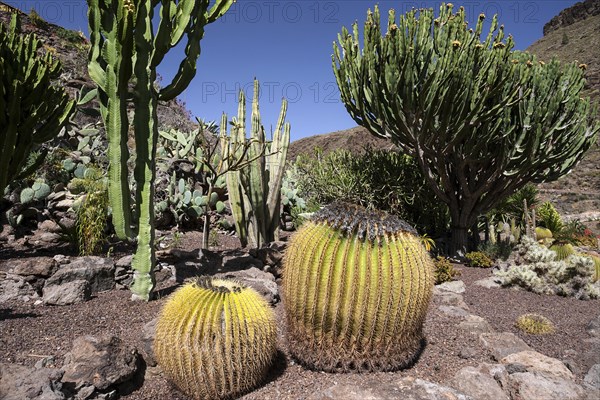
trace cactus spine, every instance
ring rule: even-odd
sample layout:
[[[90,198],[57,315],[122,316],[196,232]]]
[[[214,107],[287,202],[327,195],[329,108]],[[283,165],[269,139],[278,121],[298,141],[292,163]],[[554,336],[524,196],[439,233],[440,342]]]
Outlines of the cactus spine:
[[[264,128],[261,121],[259,110],[259,82],[255,78],[251,122],[251,136],[248,150],[244,145],[247,141],[245,126],[246,101],[244,92],[240,90],[237,119],[233,121],[234,126],[228,141],[223,142],[224,160],[234,153],[237,159],[244,158],[248,164],[239,170],[230,170],[227,175],[228,192],[237,232],[243,247],[247,245],[249,237],[253,246],[260,247],[264,244],[276,240],[280,217],[281,188],[290,140],[290,123],[284,123],[287,110],[287,101],[283,99],[281,109],[276,128],[270,143],[266,142]]]
[[[454,14],[452,4],[441,4],[437,17],[433,9],[413,10],[397,19],[394,10],[390,10],[387,23],[381,23],[379,9],[369,11],[362,36],[355,22],[351,33],[343,27],[332,57],[332,64],[343,102],[353,119],[376,136],[390,139],[405,152],[414,157],[437,196],[449,206],[452,222],[452,247],[455,252],[467,253],[468,230],[476,224],[478,216],[485,214],[499,202],[527,184],[556,180],[573,168],[594,142],[600,126],[595,120],[589,99],[579,98],[585,83],[583,67],[576,64],[562,65],[556,60],[543,63],[527,53],[513,51],[513,37],[505,38],[503,26],[499,26],[497,16],[492,19],[489,34],[482,39],[485,15],[480,15],[473,29],[468,28],[464,7]]]
[[[0,191],[4,191],[5,187],[20,174],[33,148],[55,137],[67,123],[74,110],[75,104],[61,87],[52,84],[52,80],[57,79],[62,71],[59,61],[54,59],[49,52],[44,56],[39,56],[38,51],[42,45],[34,34],[20,35],[20,22],[18,14],[13,13],[9,28],[0,23],[0,109]],[[38,159],[36,164],[42,160]]]
[[[167,377],[188,395],[196,399],[213,399],[234,398],[256,387],[265,377],[274,359],[276,352],[276,328],[274,314],[264,299],[252,289],[231,281],[201,277],[185,285],[172,295],[163,308],[157,324],[154,349],[157,360]]]
[[[422,348],[424,339],[422,329],[433,287],[434,271],[433,262],[412,228],[397,218],[386,214],[367,210],[361,207],[342,203],[328,206],[316,213],[313,220],[304,224],[291,240],[284,259],[283,299],[286,312],[289,348],[293,356],[308,367],[332,372],[353,370],[364,371],[387,371],[405,367],[411,364]]]
[[[153,24],[154,7],[159,3],[154,0],[88,0],[88,15],[91,40],[88,69],[91,77],[98,86],[98,96],[109,143],[109,198],[115,229],[121,239],[131,238],[131,205],[127,163],[130,154],[127,145],[129,127],[127,116],[127,102],[132,97],[135,109],[134,120],[136,155],[134,174],[136,184],[137,248],[132,264],[135,273],[132,287],[133,297],[148,300],[154,286],[152,270],[155,263],[154,244],[154,187],[156,150],[158,137],[157,104],[159,100],[171,100],[183,91],[195,75],[197,59],[200,53],[200,43],[206,25],[216,20],[228,10],[234,0],[218,0],[209,7],[209,0],[161,0],[160,21],[157,30]],[[156,69],[169,50],[180,43],[185,33],[187,37],[185,57],[171,83],[160,89],[155,86]],[[128,88],[134,77],[133,93]]]

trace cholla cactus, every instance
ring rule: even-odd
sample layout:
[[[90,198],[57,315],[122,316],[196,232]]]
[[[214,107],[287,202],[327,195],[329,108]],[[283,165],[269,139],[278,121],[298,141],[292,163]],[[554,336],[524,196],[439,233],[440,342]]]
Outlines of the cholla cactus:
[[[540,245],[530,238],[524,237],[518,249],[520,255],[525,264],[512,266],[507,269],[494,273],[501,278],[503,286],[510,286],[517,285],[539,294],[555,294],[563,296],[575,297],[583,300],[592,299],[600,297],[600,283],[595,280],[595,269],[593,260],[587,256],[572,255],[563,260],[558,260],[555,252]]]

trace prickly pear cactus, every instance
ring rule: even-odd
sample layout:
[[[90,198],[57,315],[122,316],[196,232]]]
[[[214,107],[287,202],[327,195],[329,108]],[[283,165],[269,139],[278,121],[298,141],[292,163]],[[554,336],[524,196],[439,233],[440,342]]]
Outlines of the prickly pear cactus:
[[[284,305],[286,311],[289,348],[293,356],[307,367],[333,372],[358,371],[388,371],[408,367],[421,351],[424,343],[423,324],[433,288],[434,270],[433,262],[415,232],[409,225],[396,217],[340,202],[322,209],[292,237],[285,256],[283,285]]]
[[[158,320],[154,346],[154,351],[158,362],[167,377],[183,392],[195,399],[217,399],[234,398],[256,387],[265,377],[276,353],[276,327],[273,313],[264,299],[252,289],[233,281],[201,277],[188,283],[174,293],[165,305]]]

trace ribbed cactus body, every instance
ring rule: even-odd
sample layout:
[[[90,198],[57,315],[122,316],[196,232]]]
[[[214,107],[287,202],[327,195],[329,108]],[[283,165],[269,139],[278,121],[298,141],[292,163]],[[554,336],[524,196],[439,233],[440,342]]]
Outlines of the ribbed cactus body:
[[[276,327],[273,313],[264,299],[252,289],[233,281],[214,279],[202,277],[185,285],[172,295],[162,310],[157,326],[154,347],[156,359],[167,377],[183,392],[195,399],[224,399],[236,397],[256,387],[265,377],[276,353]]]
[[[409,366],[421,351],[424,341],[422,329],[433,287],[433,262],[411,227],[397,218],[377,212],[372,212],[357,206],[342,203],[322,209],[293,236],[286,252],[283,284],[284,302],[287,318],[289,348],[294,357],[310,368],[334,372],[354,370],[363,371],[389,371]]]

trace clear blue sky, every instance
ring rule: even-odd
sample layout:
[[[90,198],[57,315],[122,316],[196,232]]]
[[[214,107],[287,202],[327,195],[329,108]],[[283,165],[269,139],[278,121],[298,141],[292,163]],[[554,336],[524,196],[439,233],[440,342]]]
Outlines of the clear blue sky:
[[[262,88],[260,105],[263,123],[267,132],[276,123],[282,96],[289,100],[287,120],[292,124],[292,141],[312,135],[346,129],[356,126],[341,103],[331,66],[332,44],[343,26],[350,27],[354,21],[358,21],[362,31],[367,9],[378,3],[384,16],[389,8],[395,8],[397,13],[407,11],[414,7],[439,7],[439,2],[424,1],[304,0],[283,1],[265,0],[238,0],[223,18],[208,26],[203,40],[197,75],[186,91],[180,96],[194,116],[219,121],[222,111],[232,117],[237,111],[237,93],[241,88],[245,89],[249,102],[252,96],[252,81],[255,76],[260,80]],[[543,25],[563,9],[573,5],[576,1],[539,0],[535,1],[498,0],[494,1],[454,1],[456,7],[463,5],[471,23],[482,11],[488,16],[498,14],[507,32],[514,36],[517,49],[524,49],[542,36]],[[35,8],[40,15],[50,22],[87,33],[86,4],[84,0],[3,0],[8,3],[25,11]],[[158,69],[165,82],[173,76],[181,59],[182,51],[180,46],[170,53]]]

